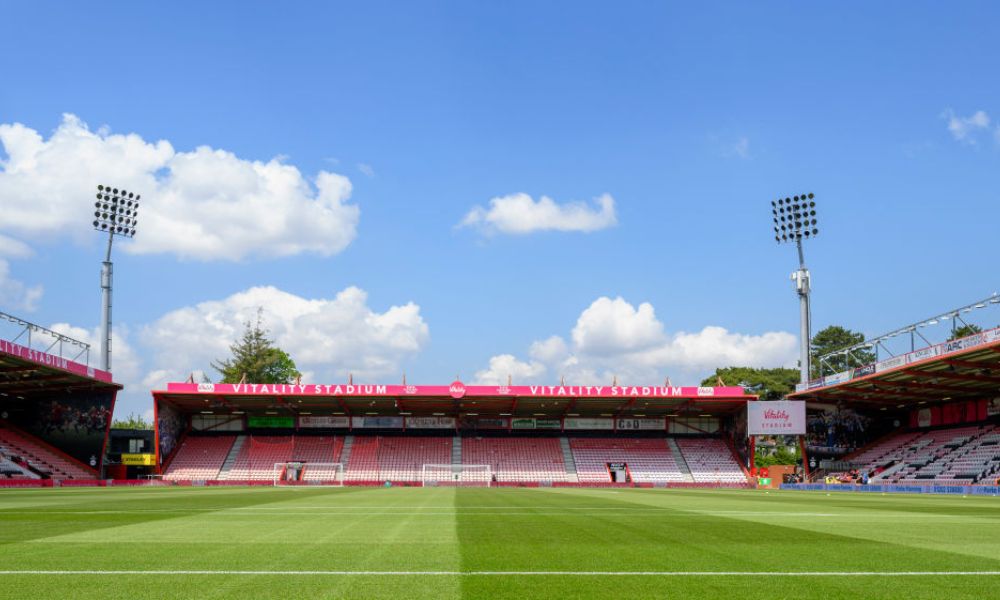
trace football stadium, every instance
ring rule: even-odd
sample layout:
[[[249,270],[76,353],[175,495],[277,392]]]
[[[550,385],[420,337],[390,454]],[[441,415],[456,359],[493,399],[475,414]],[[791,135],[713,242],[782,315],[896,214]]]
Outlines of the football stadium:
[[[129,479],[126,465],[102,465],[117,386],[106,372],[10,341],[0,343],[0,444],[3,595],[126,598],[210,595],[222,597],[590,597],[594,596],[897,597],[990,597],[1000,574],[1000,403],[991,396],[1000,380],[1000,330],[990,330],[800,385],[788,401],[762,402],[741,387],[611,386],[503,386],[354,384],[171,383],[154,393],[155,447],[121,458],[145,470]],[[796,434],[805,452],[800,475],[769,473],[750,464],[756,438]],[[838,415],[870,418],[869,437],[835,460],[810,458],[808,452],[849,434],[844,420],[829,419],[832,406]]]
[[[995,73],[1000,3],[972,3],[524,2],[66,2],[4,2],[0,91],[0,599],[575,599],[1000,599],[1000,306],[996,258],[1000,147],[1000,86]]]

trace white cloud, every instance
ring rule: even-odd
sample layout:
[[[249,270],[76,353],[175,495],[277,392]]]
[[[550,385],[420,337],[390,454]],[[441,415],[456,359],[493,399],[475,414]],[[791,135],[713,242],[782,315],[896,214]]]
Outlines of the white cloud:
[[[590,232],[612,227],[617,224],[614,199],[608,194],[604,194],[594,199],[592,206],[581,202],[558,204],[548,197],[542,196],[537,202],[524,192],[505,196],[492,198],[489,202],[489,207],[476,206],[466,214],[459,226],[464,227],[476,227],[487,233],[500,233],[521,235],[541,231],[557,231]]]
[[[529,349],[529,356],[533,359],[541,362],[550,364],[562,361],[569,357],[570,353],[566,343],[561,337],[555,335],[543,340],[534,342]]]
[[[0,235],[0,257],[25,258],[33,255],[32,249],[26,244],[16,239],[2,235]]]
[[[749,140],[746,136],[738,138],[735,142],[730,144],[725,148],[724,155],[728,157],[737,157],[743,159],[750,159]]]
[[[364,163],[358,163],[357,167],[360,172],[370,178],[373,178],[375,175],[374,169],[371,165]]]
[[[494,356],[486,369],[476,373],[477,382],[505,382],[509,373],[517,384],[552,382],[556,376],[565,376],[567,382],[574,384],[609,384],[616,375],[620,383],[648,384],[663,381],[668,375],[673,381],[695,384],[718,367],[733,366],[774,367],[796,365],[797,338],[788,332],[769,332],[758,335],[736,333],[717,326],[708,326],[696,332],[667,333],[650,303],[642,303],[637,308],[622,298],[599,297],[581,313],[571,333],[572,344],[568,345],[557,335],[534,343],[529,350],[530,361],[523,361],[510,354]]]
[[[509,379],[516,383],[536,380],[546,373],[546,366],[536,361],[527,362],[519,360],[511,354],[496,355],[490,359],[488,369],[477,371],[474,376],[475,385],[506,385]]]
[[[990,118],[985,111],[980,110],[967,117],[961,117],[955,114],[953,110],[947,109],[942,115],[947,121],[947,126],[949,131],[956,140],[971,144],[976,144],[975,134],[988,129],[991,122]]]
[[[89,234],[89,221],[98,182],[120,187],[142,194],[138,235],[124,247],[132,253],[168,253],[200,260],[239,260],[250,256],[271,257],[310,253],[327,256],[341,251],[355,238],[360,208],[347,203],[353,187],[346,177],[321,170],[312,183],[295,167],[284,163],[279,157],[266,162],[241,159],[232,153],[203,146],[188,152],[177,152],[168,141],[146,142],[136,134],[111,134],[103,130],[92,131],[74,115],[64,115],[63,121],[47,140],[36,131],[21,124],[0,124],[0,142],[8,158],[0,161],[0,230],[26,236],[42,233],[67,233],[80,237]]]
[[[43,294],[43,289],[42,285],[29,286],[20,281],[10,277],[8,261],[0,258],[0,306],[12,310],[22,310],[28,312],[34,311]],[[0,243],[4,242],[0,238]]]
[[[411,303],[376,312],[367,305],[367,293],[355,287],[346,288],[331,299],[308,299],[271,287],[254,287],[221,300],[205,302],[170,312],[142,329],[141,340],[152,350],[160,372],[149,377],[157,381],[185,379],[195,368],[211,372],[212,361],[228,356],[230,344],[241,335],[245,322],[255,320],[258,308],[262,308],[265,323],[277,345],[289,353],[301,371],[307,371],[320,378],[341,378],[350,373],[359,378],[368,379],[400,373],[402,360],[419,352],[429,339],[428,327],[421,317],[419,306]]]
[[[652,304],[642,302],[637,309],[620,297],[613,299],[601,296],[582,312],[572,332],[572,338],[576,349],[581,352],[596,355],[611,355],[647,349],[662,342],[664,338],[663,326],[657,319]]]

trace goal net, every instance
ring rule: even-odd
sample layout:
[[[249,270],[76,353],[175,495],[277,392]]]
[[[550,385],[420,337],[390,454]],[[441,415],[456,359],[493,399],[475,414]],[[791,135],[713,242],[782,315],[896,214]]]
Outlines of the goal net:
[[[450,464],[423,464],[421,472],[422,486],[480,487],[491,487],[493,479],[493,473],[490,465]]]
[[[340,463],[298,462],[286,462],[282,463],[274,463],[273,470],[273,482],[275,486],[300,485],[333,486],[342,487],[344,483],[344,465]]]

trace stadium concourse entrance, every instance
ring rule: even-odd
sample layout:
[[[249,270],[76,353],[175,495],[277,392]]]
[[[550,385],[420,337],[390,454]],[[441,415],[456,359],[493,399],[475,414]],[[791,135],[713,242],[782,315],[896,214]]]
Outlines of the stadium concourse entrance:
[[[157,466],[165,482],[193,482],[206,484],[337,485],[497,486],[510,485],[636,485],[647,486],[690,485],[747,486],[746,403],[757,399],[738,387],[584,386],[466,386],[458,381],[446,386],[319,384],[287,385],[170,383],[165,390],[155,392]]]
[[[624,483],[631,482],[631,478],[628,471],[627,463],[623,462],[609,462],[607,465],[611,482],[616,483]]]

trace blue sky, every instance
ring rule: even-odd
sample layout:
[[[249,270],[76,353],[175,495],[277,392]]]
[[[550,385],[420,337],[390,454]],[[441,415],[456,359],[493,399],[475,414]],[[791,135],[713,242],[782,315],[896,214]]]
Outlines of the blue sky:
[[[142,224],[133,246],[116,248],[115,321],[122,339],[123,412],[148,409],[148,387],[208,367],[207,360],[254,305],[264,305],[269,324],[309,375],[329,382],[350,373],[368,380],[426,382],[491,380],[511,374],[517,382],[624,378],[688,383],[728,363],[787,364],[795,358],[798,306],[787,275],[795,268],[794,248],[776,246],[770,236],[769,200],[811,190],[819,200],[822,234],[808,245],[817,328],[835,322],[873,335],[997,291],[993,246],[998,219],[1000,85],[993,73],[998,56],[996,4],[864,3],[819,7],[790,3],[366,3],[103,5],[40,2],[8,5],[0,50],[6,58],[0,91],[0,246],[0,310],[90,337],[101,315],[98,275],[102,239],[87,224],[88,195],[101,178],[144,192],[152,218]],[[224,257],[200,245],[192,221],[216,228]],[[594,202],[606,193],[613,199],[611,215]],[[480,222],[460,225],[479,206]],[[46,159],[11,160],[39,150]],[[536,211],[544,196],[555,212]]]

